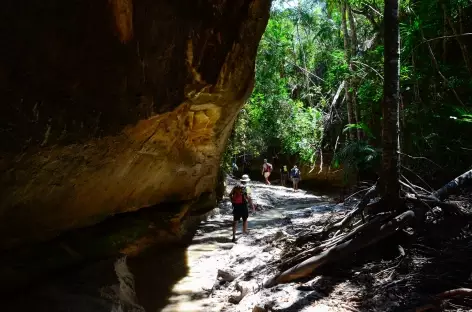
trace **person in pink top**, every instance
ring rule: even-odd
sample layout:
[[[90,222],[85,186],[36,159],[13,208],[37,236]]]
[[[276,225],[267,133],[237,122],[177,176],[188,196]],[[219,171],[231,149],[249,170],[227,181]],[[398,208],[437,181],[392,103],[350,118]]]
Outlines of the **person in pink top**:
[[[265,179],[265,183],[269,185],[271,184],[269,180],[269,177],[272,171],[272,167],[273,168],[271,164],[267,162],[267,159],[264,159],[264,163],[262,167],[262,175],[263,175]]]

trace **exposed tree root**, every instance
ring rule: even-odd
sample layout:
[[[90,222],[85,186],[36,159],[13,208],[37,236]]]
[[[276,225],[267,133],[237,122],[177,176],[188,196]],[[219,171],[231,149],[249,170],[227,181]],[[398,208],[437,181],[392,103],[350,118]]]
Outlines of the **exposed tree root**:
[[[414,218],[415,214],[412,210],[408,210],[382,226],[379,218],[371,222],[366,226],[365,231],[362,235],[330,248],[317,256],[312,257],[272,278],[265,283],[264,287],[271,287],[281,283],[285,283],[304,277],[313,273],[313,271],[328,262],[336,261],[359,250],[376,243],[400,230],[404,227]]]
[[[352,211],[348,213],[344,219],[337,223],[327,228],[326,231],[331,231],[338,230],[338,232],[348,226],[351,221],[352,221],[354,217],[362,213],[367,205],[373,197],[374,198],[377,194],[377,183],[370,188],[362,199]]]
[[[278,267],[282,272],[273,277],[265,283],[264,287],[271,287],[281,283],[287,283],[310,275],[323,265],[337,261],[347,257],[360,250],[370,246],[398,232],[403,231],[407,225],[413,225],[412,221],[416,219],[416,225],[421,226],[427,211],[434,207],[441,207],[446,215],[464,217],[472,220],[472,215],[465,213],[456,203],[443,201],[452,190],[472,179],[472,170],[463,174],[435,192],[430,192],[419,186],[413,184],[405,178],[401,182],[403,189],[401,197],[404,209],[400,209],[395,212],[377,213],[385,203],[382,199],[374,204],[369,203],[377,194],[377,184],[373,185],[357,205],[341,220],[328,225],[321,231],[309,233],[297,238],[295,245],[299,246],[312,240],[317,241],[314,246],[295,255],[291,253],[290,257],[284,259]],[[405,257],[405,249],[398,245],[399,257]],[[362,219],[352,225],[355,218],[361,214]],[[456,291],[451,293],[443,296],[453,296],[462,292]],[[364,219],[364,213],[371,215]],[[353,228],[349,231],[345,232],[346,228]],[[373,210],[377,214],[372,214]]]
[[[409,194],[406,194],[405,199],[407,202],[411,202],[415,204],[423,204],[429,207],[433,207],[437,206],[443,209],[447,214],[452,215],[457,215],[469,218],[472,218],[472,216],[463,212],[457,204],[450,202],[445,202],[437,200],[427,199],[418,198]]]
[[[370,222],[359,225],[350,232],[327,240],[320,245],[310,249],[304,251],[286,260],[278,266],[283,270],[290,268],[298,263],[316,255],[327,249],[350,240],[361,233],[363,231],[372,227],[373,224],[381,223],[387,219],[391,218],[391,214],[380,214],[375,216]]]
[[[443,300],[450,299],[456,297],[462,297],[466,296],[468,297],[472,297],[472,289],[466,288],[457,288],[459,289],[455,289],[447,291],[446,291],[435,296],[434,299],[435,303],[432,303],[424,305],[420,307],[416,308],[416,312],[422,312],[437,308]]]

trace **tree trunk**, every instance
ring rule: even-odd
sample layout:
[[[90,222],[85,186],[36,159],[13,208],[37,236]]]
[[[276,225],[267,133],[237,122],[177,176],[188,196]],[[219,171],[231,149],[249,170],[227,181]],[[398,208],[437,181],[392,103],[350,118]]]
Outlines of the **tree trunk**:
[[[355,22],[351,7],[350,5],[347,5],[347,11],[349,22],[350,30],[351,50],[351,56],[355,56],[357,53],[358,42],[357,35],[357,31]]]
[[[296,26],[298,45],[302,58],[304,71],[303,69],[302,71],[305,77],[305,91],[306,93],[310,93],[310,84],[309,71],[307,67],[306,57],[304,52],[303,43],[300,37],[299,27],[300,19],[297,22]],[[308,102],[311,107],[311,97],[308,97]]]
[[[354,74],[356,69],[356,65],[352,62],[352,58],[356,56],[358,46],[357,31],[355,22],[351,7],[350,5],[347,5],[347,10],[349,22],[350,34],[350,42],[351,58],[349,61],[349,68],[351,73],[350,82],[351,80],[352,103],[354,114],[355,123],[358,124],[360,123],[360,110],[357,104],[356,98],[358,82]],[[359,141],[362,137],[362,130],[358,128],[357,131],[357,138]]]
[[[351,60],[351,50],[349,32],[348,32],[346,16],[347,10],[347,6],[346,1],[342,1],[342,27],[344,42],[345,57],[347,65],[348,65],[350,69]],[[351,77],[347,77],[345,85],[345,94],[347,107],[348,123],[351,124],[356,124],[355,117],[355,112],[353,104],[353,97],[351,81]],[[356,137],[355,129],[349,129],[349,135],[350,139],[354,141]]]
[[[447,58],[447,40],[448,42],[447,33],[447,28],[448,20],[446,8],[444,4],[442,4],[443,12],[443,35],[444,37],[442,41],[442,56],[443,62],[446,62]]]
[[[310,92],[310,83],[309,70],[307,66],[306,54],[305,53],[303,45],[303,41],[301,40],[299,28],[299,24],[301,20],[302,14],[300,5],[302,4],[299,0],[298,3],[298,19],[296,25],[297,36],[299,48],[301,53],[303,63],[305,79],[305,85],[306,93],[309,94]],[[312,106],[312,97],[308,95],[307,99],[308,99],[309,106]]]
[[[394,206],[398,201],[399,197],[400,185],[399,181],[400,175],[400,158],[399,153],[400,149],[399,132],[399,55],[400,40],[398,16],[398,0],[385,0],[384,15],[384,32],[385,36],[384,45],[384,89],[382,113],[383,113],[382,128],[383,155],[383,170],[381,180],[381,190],[383,197],[389,205]]]

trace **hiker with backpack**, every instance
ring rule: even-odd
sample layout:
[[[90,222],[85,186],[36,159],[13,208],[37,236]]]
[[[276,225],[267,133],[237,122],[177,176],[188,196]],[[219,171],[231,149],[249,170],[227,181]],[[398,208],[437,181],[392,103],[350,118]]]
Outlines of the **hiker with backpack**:
[[[249,176],[245,173],[240,181],[242,183],[236,185],[232,190],[229,195],[233,208],[233,223],[232,227],[233,231],[232,242],[236,242],[235,236],[236,232],[236,228],[237,224],[242,217],[243,220],[243,233],[247,234],[248,223],[247,219],[249,214],[248,208],[248,204],[250,204],[253,212],[255,211],[255,207],[252,201],[250,188],[246,185],[250,180]]]
[[[298,190],[298,186],[299,182],[301,179],[301,173],[297,165],[294,165],[290,172],[290,179],[292,180],[294,192],[295,192]]]
[[[232,173],[233,177],[235,177],[239,170],[239,169],[236,163],[234,161],[232,164]]]
[[[288,168],[285,164],[280,170],[281,181],[281,185],[285,187],[286,186],[289,173]]]
[[[265,160],[264,158],[264,163],[262,167],[262,175],[263,175],[265,179],[265,183],[268,185],[270,185],[269,179],[268,179],[272,171],[272,164],[268,163],[266,158]]]

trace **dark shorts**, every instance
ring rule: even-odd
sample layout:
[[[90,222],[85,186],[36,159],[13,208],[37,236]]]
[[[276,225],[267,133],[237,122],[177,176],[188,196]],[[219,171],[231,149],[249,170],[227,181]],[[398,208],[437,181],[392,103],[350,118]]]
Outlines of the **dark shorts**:
[[[233,221],[239,221],[242,217],[243,221],[246,221],[248,218],[248,208],[246,204],[233,204]]]

